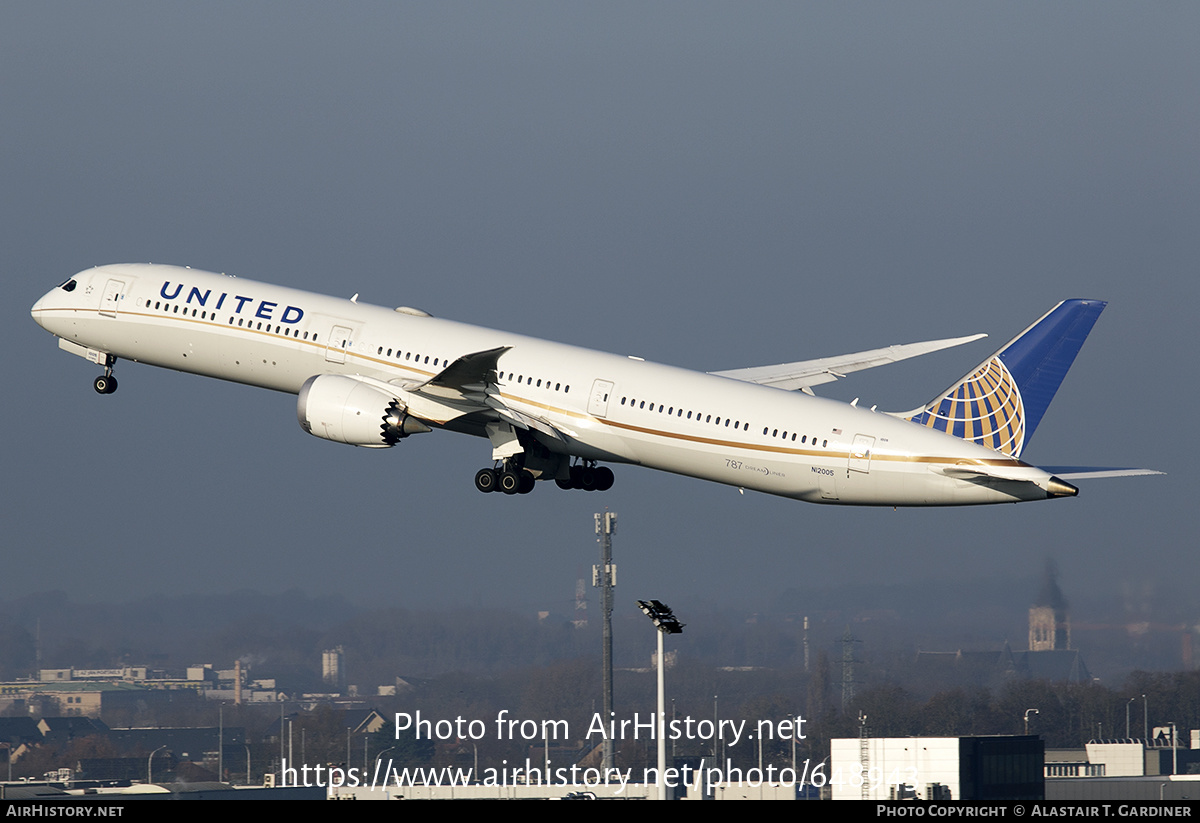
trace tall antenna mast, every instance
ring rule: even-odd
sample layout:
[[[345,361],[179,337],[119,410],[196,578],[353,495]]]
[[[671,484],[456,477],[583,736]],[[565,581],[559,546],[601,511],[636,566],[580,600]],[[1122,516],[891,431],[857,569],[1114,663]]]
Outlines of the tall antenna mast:
[[[593,586],[600,588],[601,612],[603,626],[602,655],[603,723],[607,726],[613,718],[613,682],[612,633],[613,589],[615,585],[616,570],[612,560],[612,536],[615,532],[617,516],[612,512],[605,511],[594,515],[597,540],[600,546],[600,564],[593,567]],[[602,746],[602,773],[607,775],[614,766],[614,748],[611,736],[605,734]]]

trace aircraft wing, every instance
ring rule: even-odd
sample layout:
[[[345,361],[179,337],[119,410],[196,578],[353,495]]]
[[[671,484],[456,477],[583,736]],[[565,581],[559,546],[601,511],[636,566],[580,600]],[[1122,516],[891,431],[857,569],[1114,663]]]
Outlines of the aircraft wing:
[[[442,399],[474,401],[486,406],[486,391],[489,386],[495,386],[497,381],[495,370],[500,356],[507,352],[511,347],[500,347],[489,350],[471,353],[458,358],[436,375],[410,391]]]
[[[427,414],[439,422],[475,412],[489,412],[518,429],[538,431],[560,441],[565,441],[564,433],[543,418],[510,408],[505,402],[498,387],[496,371],[499,359],[511,347],[500,347],[461,356],[436,375],[423,383],[404,382],[408,406],[419,418]]]
[[[710,374],[788,390],[801,390],[811,393],[809,387],[835,381],[849,373],[892,363],[936,351],[969,343],[987,336],[983,333],[964,337],[897,345],[845,355],[767,366],[712,372]]]
[[[533,429],[561,442],[566,442],[565,434],[575,434],[569,431],[564,432],[544,418],[527,414],[507,407],[499,398],[495,398],[495,404],[491,404],[501,418],[517,428],[526,430]]]

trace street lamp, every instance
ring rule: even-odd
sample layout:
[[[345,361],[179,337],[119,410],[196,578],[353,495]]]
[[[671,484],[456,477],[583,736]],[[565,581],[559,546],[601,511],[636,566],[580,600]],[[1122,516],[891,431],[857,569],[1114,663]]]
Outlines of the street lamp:
[[[148,758],[147,771],[147,783],[149,784],[153,782],[152,777],[152,760],[154,755],[159,751],[168,748],[165,744],[152,751]]]
[[[668,606],[656,600],[637,601],[638,606],[652,621],[658,630],[657,635],[657,768],[658,800],[666,800],[665,770],[666,766],[665,729],[665,695],[664,672],[665,667],[663,637],[666,633],[677,634],[682,632],[684,624],[680,623]]]
[[[1028,730],[1029,716],[1031,713],[1036,715],[1040,714],[1039,710],[1035,708],[1030,708],[1025,710],[1024,715],[1024,734],[1028,736]]]

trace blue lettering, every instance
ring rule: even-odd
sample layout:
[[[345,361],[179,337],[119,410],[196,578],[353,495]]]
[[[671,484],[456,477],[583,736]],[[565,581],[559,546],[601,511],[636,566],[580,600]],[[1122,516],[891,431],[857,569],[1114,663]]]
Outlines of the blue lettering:
[[[174,300],[180,293],[182,288],[182,284],[178,284],[173,294],[167,295],[167,289],[169,285],[169,281],[165,281],[160,291],[162,297],[167,300]]]
[[[205,291],[202,296],[197,287],[192,287],[186,302],[191,303],[194,296],[199,304],[199,305],[204,306],[211,293],[211,289]]]
[[[252,300],[253,299],[249,297],[235,296],[234,299],[239,302],[235,310],[235,313],[240,314],[241,311],[245,302]]]
[[[288,306],[285,309],[281,317],[281,322],[290,324],[298,322],[302,318],[304,313],[303,310],[293,306]]]
[[[271,320],[271,312],[277,305],[277,303],[266,301],[262,301],[256,313],[256,316],[264,319]]]
[[[219,298],[215,306],[217,310],[221,309],[223,302],[227,295],[227,293],[222,293]]]

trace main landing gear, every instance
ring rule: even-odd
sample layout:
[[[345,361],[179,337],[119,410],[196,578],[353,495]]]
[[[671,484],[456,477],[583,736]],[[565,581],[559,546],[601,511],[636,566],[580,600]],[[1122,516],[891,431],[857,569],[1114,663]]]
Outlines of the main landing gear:
[[[116,379],[112,374],[113,369],[111,361],[105,367],[105,373],[95,378],[93,382],[93,386],[96,392],[100,394],[111,394],[115,392],[118,386]]]
[[[578,489],[586,491],[606,491],[614,485],[615,475],[609,468],[588,463],[570,466],[570,479],[556,479],[556,484],[563,489]]]
[[[533,474],[526,470],[507,465],[499,469],[488,468],[482,469],[475,475],[475,484],[477,489],[482,492],[500,491],[510,495],[515,494],[526,494],[532,491],[536,482]]]
[[[518,494],[527,494],[533,490],[536,480],[531,472],[517,465],[511,460],[506,460],[497,468],[483,468],[475,476],[475,485],[478,490],[485,493],[499,491],[509,495]],[[615,477],[611,469],[589,463],[585,463],[570,467],[570,479],[555,479],[556,484],[563,489],[580,489],[588,491],[605,491],[611,488],[614,483]]]

